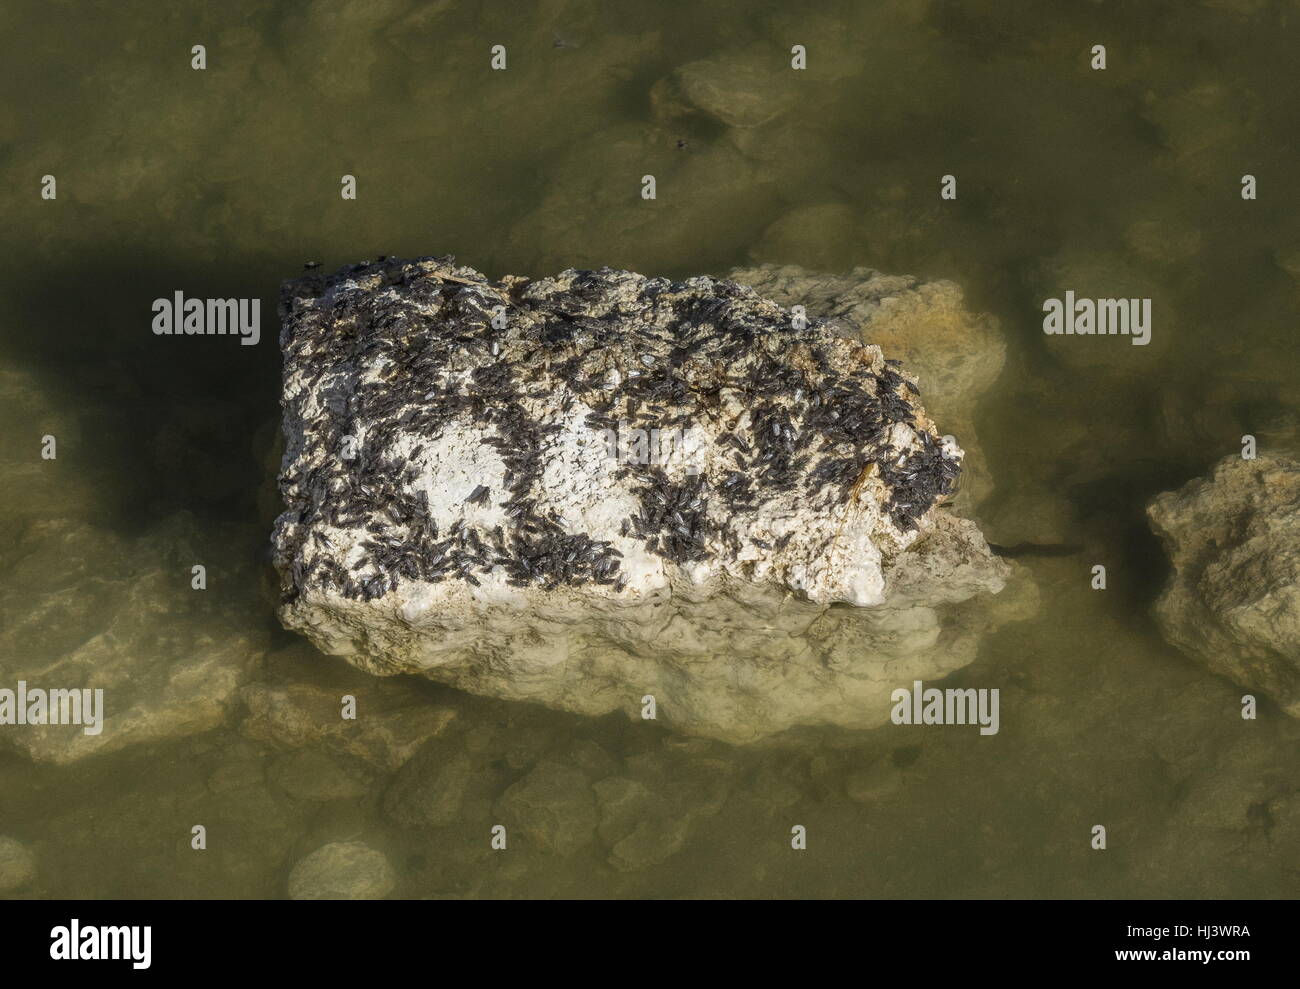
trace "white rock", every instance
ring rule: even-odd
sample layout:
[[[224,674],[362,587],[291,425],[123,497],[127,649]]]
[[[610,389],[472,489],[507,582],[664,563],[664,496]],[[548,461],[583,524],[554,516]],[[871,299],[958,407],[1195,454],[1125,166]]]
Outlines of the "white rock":
[[[284,306],[286,456],[280,485],[289,506],[274,528],[275,557],[285,596],[280,619],[322,648],[374,673],[419,672],[470,691],[598,715],[620,708],[639,718],[645,694],[656,697],[658,718],[691,732],[744,742],[802,723],[872,725],[887,721],[891,689],[915,678],[935,680],[972,660],[984,620],[959,604],[1002,588],[1007,568],[990,554],[975,525],[940,509],[963,455],[928,419],[907,379],[881,353],[816,320],[796,330],[790,313],[741,286],[702,277],[679,283],[608,270],[490,284],[471,269],[425,259],[351,268],[286,284]],[[631,429],[680,430],[679,446],[661,446],[662,462],[646,464]],[[609,427],[632,443],[610,449]]]

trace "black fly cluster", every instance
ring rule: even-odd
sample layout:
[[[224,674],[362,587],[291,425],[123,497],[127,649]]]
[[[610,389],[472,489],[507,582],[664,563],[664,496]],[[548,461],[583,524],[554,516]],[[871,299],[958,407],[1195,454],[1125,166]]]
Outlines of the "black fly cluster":
[[[918,434],[923,449],[905,459],[902,465],[881,467],[881,476],[891,492],[886,508],[894,524],[901,530],[906,531],[916,527],[916,518],[930,508],[938,498],[952,493],[960,472],[959,462],[944,455],[942,449],[927,432],[921,430]],[[884,453],[893,452],[887,446]]]
[[[637,490],[643,509],[629,518],[632,536],[644,539],[646,550],[679,564],[704,560],[711,556],[706,548],[706,539],[716,534],[716,527],[708,519],[708,485],[703,476],[688,477],[681,483],[672,483],[663,470],[657,467],[636,471],[644,482]]]
[[[720,531],[710,520],[711,500],[733,514],[759,512],[767,499],[785,491],[844,501],[866,465],[875,461],[892,493],[887,508],[895,525],[906,530],[953,486],[960,467],[920,428],[922,448],[900,462],[881,434],[897,421],[915,426],[914,385],[891,367],[845,371],[830,360],[837,338],[818,324],[794,331],[787,314],[733,283],[700,278],[683,284],[612,271],[568,273],[554,280],[496,285],[447,257],[357,264],[327,276],[314,272],[284,286],[281,305],[286,380],[303,380],[304,390],[285,394],[286,418],[303,426],[302,447],[293,451],[280,482],[296,544],[281,547],[288,596],[314,581],[367,601],[393,590],[401,579],[431,582],[454,579],[477,585],[482,575],[500,567],[513,586],[597,583],[623,588],[619,551],[608,541],[572,531],[566,521],[543,509],[542,473],[546,451],[562,427],[528,412],[525,403],[589,407],[588,429],[670,429],[711,422],[727,466],[674,482],[657,465],[627,464],[620,473],[636,477],[640,511],[623,521],[620,536],[642,540],[647,550],[679,564],[707,559]],[[422,452],[453,422],[471,422],[505,465],[504,483],[486,478],[455,497],[465,514],[441,533],[430,514],[427,493],[416,489]],[[361,557],[344,566],[320,526],[365,530]],[[724,394],[739,395],[751,414],[747,428],[723,428],[720,415]],[[416,439],[410,461],[388,454],[398,436]],[[504,526],[474,521],[491,504],[505,512]],[[508,330],[491,325],[497,306],[506,307]],[[349,287],[350,280],[373,281],[374,288]]]
[[[433,583],[454,578],[478,586],[482,575],[500,566],[513,586],[620,582],[620,552],[608,542],[566,531],[556,518],[538,513],[535,494],[542,474],[542,448],[560,427],[538,422],[524,411],[520,379],[500,358],[501,332],[490,325],[497,296],[493,286],[451,275],[450,259],[432,259],[452,277],[444,281],[415,261],[353,266],[329,277],[311,276],[286,285],[282,302],[286,372],[309,367],[306,383],[321,404],[319,414],[305,418],[304,444],[280,480],[286,502],[296,513],[297,532],[314,534],[291,549],[289,596],[314,580],[349,597],[369,601],[394,589],[402,578]],[[427,492],[410,490],[421,474],[419,456],[453,419],[475,422],[506,465],[502,507],[509,527],[474,525],[473,510],[489,505],[495,493],[489,484],[477,484],[460,499],[467,513],[442,533],[429,513]],[[319,525],[366,529],[362,556],[344,567]],[[409,461],[382,454],[400,436],[420,438]],[[400,292],[345,290],[345,281],[373,276]],[[295,300],[318,298],[332,292],[331,304],[314,309]],[[343,453],[348,439],[365,438],[351,459]],[[286,396],[286,406],[307,400],[307,395]]]

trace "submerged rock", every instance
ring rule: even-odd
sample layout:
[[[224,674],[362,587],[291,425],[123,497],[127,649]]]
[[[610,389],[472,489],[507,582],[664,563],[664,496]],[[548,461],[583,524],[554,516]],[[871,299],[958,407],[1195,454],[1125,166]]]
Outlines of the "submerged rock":
[[[676,854],[685,844],[691,822],[681,818],[655,818],[647,817],[637,822],[633,829],[613,846],[610,857],[611,864],[621,871],[629,872],[636,871],[658,864]]]
[[[611,775],[593,784],[599,812],[598,836],[609,851],[609,863],[621,872],[637,872],[670,858],[684,847],[697,821],[716,815],[729,797],[734,760],[713,759],[707,752],[694,755],[667,744],[662,750],[628,758],[622,771],[630,775]]]
[[[273,556],[283,584],[282,622],[374,674],[418,672],[471,691],[597,715],[621,708],[636,717],[653,694],[658,717],[687,731],[745,742],[802,723],[872,725],[887,721],[891,689],[914,678],[937,679],[970,661],[987,619],[970,599],[1002,588],[1008,568],[991,554],[974,524],[941,510],[963,463],[960,446],[942,437],[917,400],[915,383],[880,351],[817,319],[802,322],[748,287],[704,277],[677,282],[606,269],[495,283],[445,258],[360,265],[287,283],[282,300],[286,452],[280,485],[289,509],[275,522]]]
[[[402,826],[416,828],[441,827],[453,825],[462,819],[467,793],[478,785],[485,775],[483,768],[470,754],[463,751],[446,751],[435,745],[422,750],[399,771],[384,798],[383,809],[385,816]]]
[[[396,875],[387,858],[380,852],[359,841],[327,843],[297,863],[290,874],[288,888],[290,898],[296,900],[363,900],[384,899],[396,886]]]
[[[15,839],[5,836],[0,836],[0,893],[15,892],[27,886],[35,880],[37,873],[35,858],[27,847]]]
[[[530,847],[566,856],[574,854],[592,841],[599,820],[594,793],[585,774],[575,767],[552,760],[543,760],[525,777],[507,789],[494,808],[510,830],[522,834]]]
[[[28,691],[64,691],[57,724],[53,702],[41,722],[0,725],[0,741],[39,761],[70,763],[86,756],[207,731],[223,724],[240,687],[266,648],[266,632],[249,624],[254,580],[221,559],[220,541],[237,544],[237,532],[202,532],[188,513],[179,513],[134,541],[111,531],[68,519],[32,523],[4,558],[9,579],[0,593],[0,688],[15,693],[20,682]],[[209,586],[201,591],[192,588],[192,566],[207,564]]]
[[[336,800],[359,800],[367,794],[371,777],[367,767],[358,760],[354,761],[344,757],[332,756],[314,749],[305,749],[290,753],[277,761],[271,769],[271,779],[293,799],[317,802]]]
[[[784,55],[759,46],[740,53],[731,53],[689,63],[678,70],[676,80],[685,101],[732,127],[746,128],[759,126],[787,112],[795,104],[797,91]]]
[[[83,453],[84,436],[79,417],[53,402],[34,374],[0,366],[0,410],[6,426],[0,438],[0,501],[4,506],[4,516],[0,523],[0,533],[34,519],[46,519],[59,515],[83,518],[96,515],[100,491],[95,470]],[[48,436],[53,439],[54,460],[41,457]]]
[[[456,717],[455,709],[440,705],[420,704],[396,691],[342,689],[307,683],[278,683],[252,682],[239,691],[246,710],[241,729],[247,737],[290,747],[324,751],[361,761],[382,771],[392,771],[403,765],[430,738],[441,734]],[[356,698],[356,718],[344,718],[341,714],[345,696]]]
[[[1166,639],[1239,685],[1271,695],[1291,716],[1300,717],[1300,462],[1264,456],[1250,462],[1232,454],[1218,463],[1208,479],[1193,480],[1179,490],[1156,497],[1147,512],[1171,559],[1175,572],[1154,610]]]
[[[850,773],[845,780],[845,786],[848,797],[855,802],[866,804],[876,804],[897,792],[903,785],[903,771],[890,759],[879,759],[869,767]]]

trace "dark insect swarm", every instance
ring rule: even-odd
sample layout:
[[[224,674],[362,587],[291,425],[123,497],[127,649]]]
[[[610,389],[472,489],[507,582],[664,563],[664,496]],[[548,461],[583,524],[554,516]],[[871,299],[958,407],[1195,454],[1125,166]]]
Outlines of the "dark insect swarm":
[[[562,427],[527,412],[524,399],[567,411],[579,400],[589,407],[588,428],[670,428],[707,420],[720,423],[724,392],[739,396],[751,414],[748,428],[722,429],[717,440],[731,466],[673,482],[659,465],[624,464],[618,471],[634,481],[641,509],[623,522],[620,535],[644,541],[646,550],[678,565],[710,558],[709,541],[723,538],[739,551],[739,537],[710,523],[709,504],[715,500],[731,514],[759,512],[767,499],[790,490],[827,504],[843,503],[872,462],[891,495],[884,508],[898,530],[910,531],[936,501],[951,492],[961,466],[916,422],[915,385],[886,362],[837,373],[827,352],[840,339],[818,320],[793,330],[789,313],[736,284],[704,277],[681,283],[608,270],[572,272],[539,283],[517,278],[495,284],[446,257],[361,263],[328,275],[313,273],[284,284],[280,305],[286,382],[300,370],[321,411],[304,423],[301,445],[287,454],[279,486],[289,510],[279,523],[290,535],[280,561],[286,600],[313,583],[333,588],[348,598],[372,600],[396,588],[400,580],[479,584],[483,574],[501,567],[512,587],[604,584],[622,591],[621,554],[609,541],[570,531],[561,517],[538,508],[544,451]],[[429,512],[427,492],[410,489],[419,469],[403,458],[385,454],[399,433],[432,441],[454,420],[472,420],[505,464],[504,491],[480,483],[462,501],[467,505],[499,504],[508,525],[478,528],[461,519],[441,531]],[[320,525],[365,530],[364,558],[349,568],[339,563]],[[884,437],[897,421],[914,427],[922,447],[902,455]],[[365,443],[348,458],[338,453],[363,423]],[[308,396],[285,395],[286,424]],[[506,329],[493,325],[494,309],[504,306]]]

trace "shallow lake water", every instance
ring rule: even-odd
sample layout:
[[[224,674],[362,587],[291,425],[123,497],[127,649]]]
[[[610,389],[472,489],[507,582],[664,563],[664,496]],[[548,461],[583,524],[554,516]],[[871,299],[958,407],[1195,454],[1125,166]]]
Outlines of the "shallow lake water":
[[[1268,452],[1300,454],[1300,188],[1296,187],[1300,5],[1292,0],[1036,3],[1025,0],[890,0],[799,5],[375,2],[75,3],[14,0],[0,8],[0,173],[4,288],[0,295],[0,588],[4,604],[0,684],[116,643],[164,664],[227,647],[247,656],[246,679],[203,728],[64,763],[33,761],[0,733],[0,831],[31,850],[37,877],[10,895],[33,897],[282,897],[294,864],[327,841],[360,840],[387,856],[401,897],[1293,897],[1300,891],[1300,725],[1264,697],[1256,720],[1239,717],[1242,689],[1165,643],[1150,613],[1171,569],[1144,513],[1150,499],[1206,472],[1251,433]],[[616,714],[597,719],[465,694],[420,679],[372,679],[278,627],[268,537],[278,506],[278,286],[312,260],[328,270],[366,258],[449,254],[494,278],[607,266],[678,278],[770,262],[841,273],[859,266],[960,284],[970,310],[992,315],[1008,356],[974,416],[989,483],[965,510],[1014,558],[1037,606],[996,630],[948,685],[1000,688],[1001,731],[985,738],[967,726],[808,727],[748,748],[688,737]],[[1044,336],[1042,301],[1065,292],[1151,299],[1151,342]],[[153,299],[187,296],[261,300],[261,341],[159,336],[149,331]],[[493,852],[488,837],[503,793],[531,776],[540,814],[590,837]],[[683,65],[770,64],[717,115],[686,102],[674,80]],[[629,844],[594,817],[591,786],[614,777],[644,788],[654,823]],[[314,725],[343,692],[379,714],[362,737]],[[211,576],[202,607],[187,597],[196,552]],[[58,438],[57,460],[40,459],[42,436]],[[793,45],[807,49],[807,69],[789,68]],[[1089,584],[1094,565],[1108,568],[1104,592]],[[342,176],[356,177],[356,199],[340,197]],[[656,199],[641,198],[643,175],[656,176]],[[793,826],[806,828],[807,849],[791,849]],[[506,69],[491,69],[493,45],[505,46]]]

